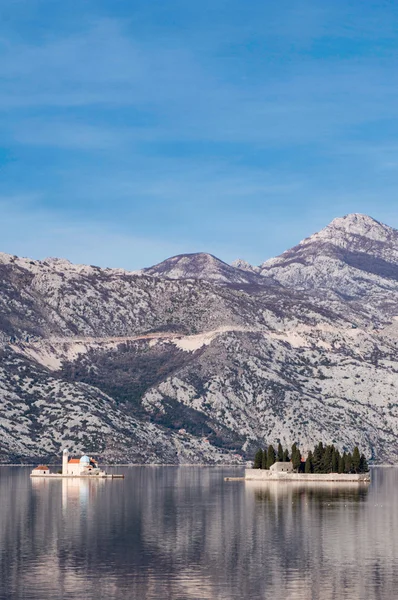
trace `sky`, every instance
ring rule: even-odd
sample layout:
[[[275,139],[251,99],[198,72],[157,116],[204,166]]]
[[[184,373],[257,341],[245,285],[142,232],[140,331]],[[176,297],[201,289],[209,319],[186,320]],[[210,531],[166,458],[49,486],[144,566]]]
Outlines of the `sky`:
[[[333,218],[354,212],[365,213],[398,229],[398,3],[378,0],[288,1],[192,0],[0,0],[0,251],[42,259],[48,256],[66,257],[73,262],[138,270],[176,254],[206,251],[228,262],[240,257],[256,265],[280,253],[328,224]]]

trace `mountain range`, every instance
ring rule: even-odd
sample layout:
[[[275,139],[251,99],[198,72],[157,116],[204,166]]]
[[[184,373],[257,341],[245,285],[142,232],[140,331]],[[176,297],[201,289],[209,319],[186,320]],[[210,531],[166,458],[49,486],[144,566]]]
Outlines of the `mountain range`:
[[[137,272],[73,264],[63,259],[32,260],[0,253],[0,462],[57,461],[61,448],[96,453],[105,462],[146,463],[242,463],[260,446],[281,442],[285,447],[296,441],[305,450],[318,439],[346,450],[356,444],[374,462],[394,462],[398,455],[398,357],[398,231],[365,215],[353,214],[334,220],[330,225],[277,257],[255,267],[240,258],[230,265],[207,253],[179,255]]]

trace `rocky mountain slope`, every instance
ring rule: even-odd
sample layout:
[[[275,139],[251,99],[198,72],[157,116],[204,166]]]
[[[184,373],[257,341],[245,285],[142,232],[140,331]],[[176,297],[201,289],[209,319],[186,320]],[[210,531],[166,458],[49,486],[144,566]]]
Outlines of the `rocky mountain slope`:
[[[312,446],[315,439],[336,443],[341,449],[356,444],[376,461],[393,461],[398,455],[398,404],[396,397],[398,382],[398,232],[363,215],[350,215],[338,220],[277,258],[255,268],[240,260],[232,267],[207,254],[178,256],[138,273],[80,265],[57,259],[37,261],[0,254],[0,461],[51,460],[65,445],[75,452],[83,450],[99,453],[104,460],[124,462],[239,462],[248,457],[259,444],[298,442],[303,448]]]
[[[353,214],[345,217],[336,219],[327,227],[318,233],[304,240],[297,246],[285,252],[279,257],[267,261],[261,265],[261,274],[273,278],[283,285],[316,294],[329,300],[339,299],[347,301],[360,313],[382,321],[397,314],[398,251],[398,231],[364,215]]]
[[[148,275],[173,279],[200,279],[213,282],[228,284],[246,284],[257,283],[264,286],[267,282],[267,278],[259,276],[261,270],[252,267],[246,269],[242,268],[244,261],[237,261],[238,264],[229,265],[212,255],[205,253],[197,253],[195,254],[185,254],[172,257],[152,267],[142,270],[141,273]]]

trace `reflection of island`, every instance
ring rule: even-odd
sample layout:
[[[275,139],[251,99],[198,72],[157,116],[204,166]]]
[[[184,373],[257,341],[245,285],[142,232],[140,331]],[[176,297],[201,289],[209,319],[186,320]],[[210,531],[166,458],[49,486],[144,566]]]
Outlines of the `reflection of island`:
[[[84,507],[88,504],[90,489],[88,480],[73,478],[75,479],[62,479],[62,505],[63,511],[73,508]]]
[[[62,479],[62,504],[63,508],[71,507],[79,505],[80,506],[86,506],[89,501],[93,502],[96,498],[100,490],[105,486],[105,482],[101,479]]]
[[[369,490],[369,485],[364,484],[359,487],[357,483],[348,481],[344,483],[328,482],[320,482],[314,481],[303,484],[298,481],[281,482],[279,481],[246,481],[245,488],[249,494],[254,493],[256,500],[260,501],[271,500],[275,502],[295,501],[304,502],[312,501],[355,502],[365,501]]]
[[[99,489],[105,485],[104,478],[67,478],[57,479],[41,477],[32,478],[32,489],[40,495],[41,499],[47,501],[50,496],[54,499],[59,498],[59,493],[61,492],[62,507],[63,511],[71,509],[84,508],[96,498]]]

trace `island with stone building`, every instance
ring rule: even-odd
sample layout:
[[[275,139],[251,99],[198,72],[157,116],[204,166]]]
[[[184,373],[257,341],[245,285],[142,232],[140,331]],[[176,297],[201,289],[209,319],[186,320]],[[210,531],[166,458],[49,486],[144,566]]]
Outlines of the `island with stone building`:
[[[361,453],[356,445],[353,452],[340,452],[333,444],[324,446],[321,441],[310,451],[301,453],[296,443],[292,445],[290,456],[288,450],[283,448],[280,442],[276,453],[272,444],[265,449],[259,449],[256,453],[254,460],[253,467],[245,469],[245,480],[274,481],[319,481],[352,482],[370,482],[370,477],[368,464],[365,456]]]
[[[34,468],[31,473],[30,477],[60,477],[109,478],[124,478],[125,475],[109,474],[99,468],[97,460],[84,454],[79,458],[69,457],[69,453],[67,449],[64,449],[62,457],[62,471],[54,473],[50,471],[49,467],[46,465],[40,465]]]

